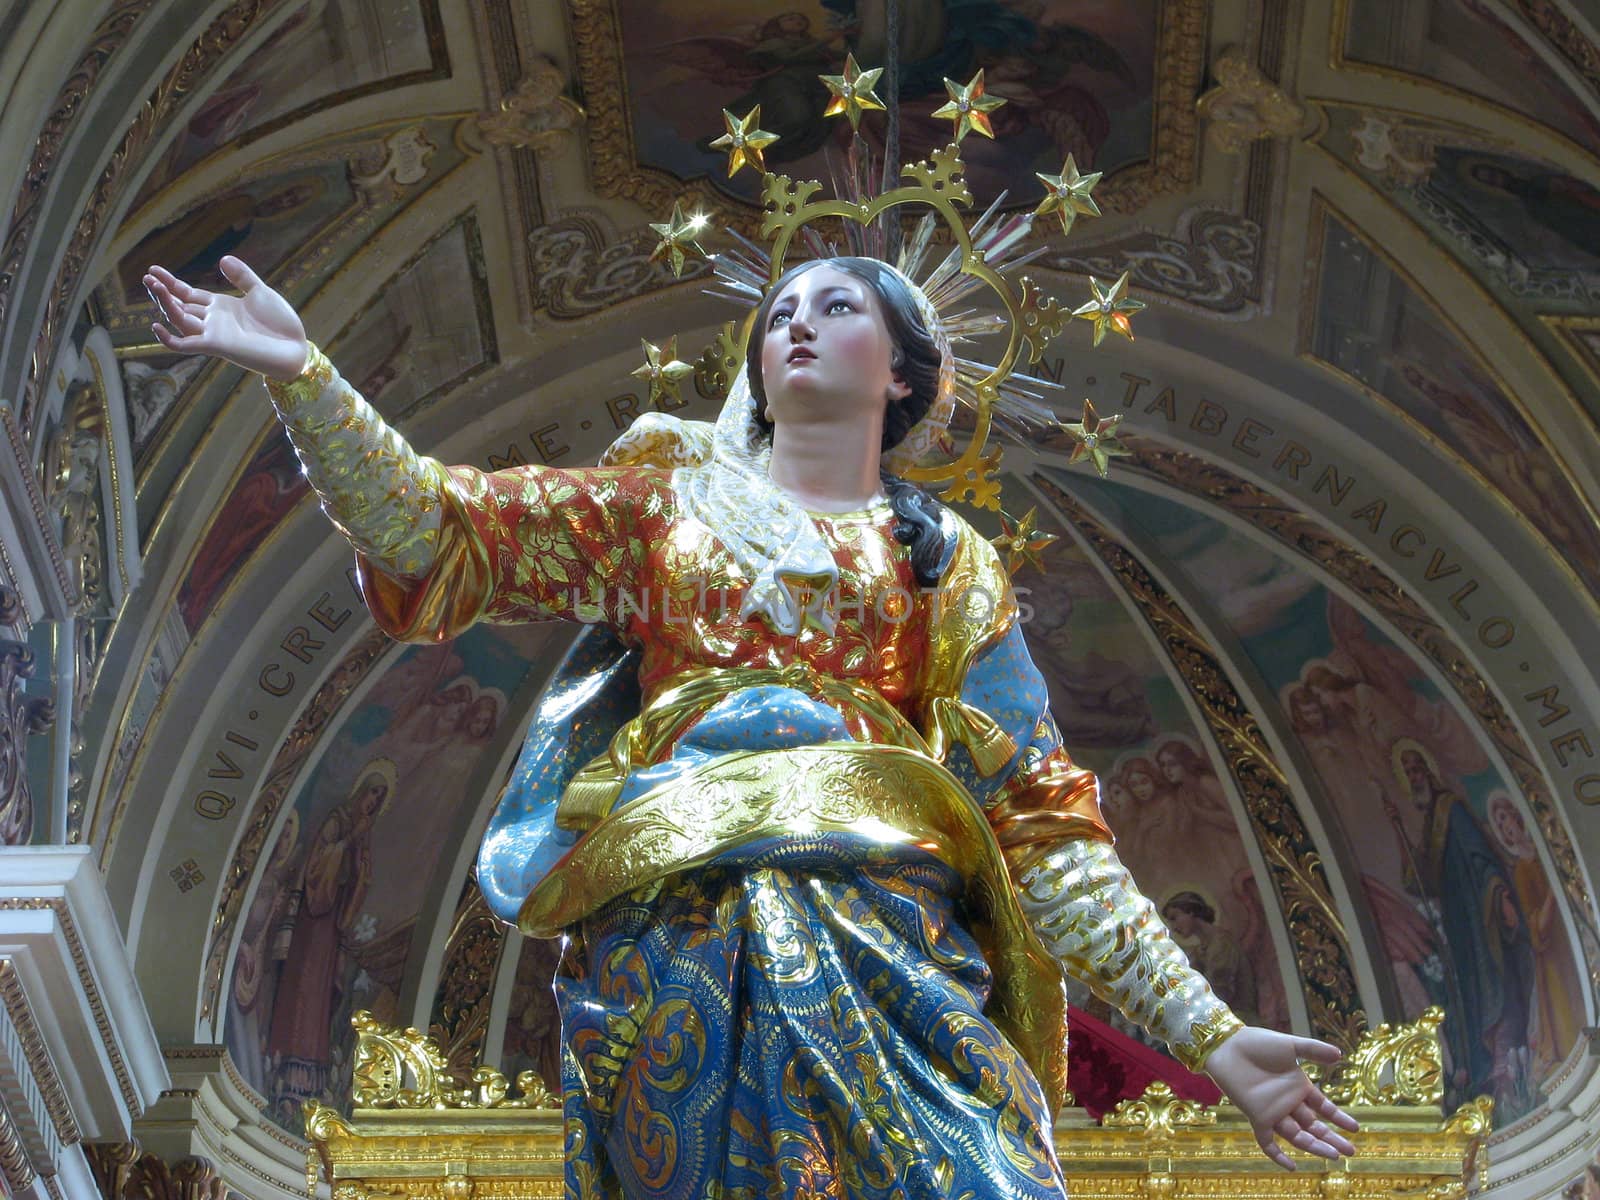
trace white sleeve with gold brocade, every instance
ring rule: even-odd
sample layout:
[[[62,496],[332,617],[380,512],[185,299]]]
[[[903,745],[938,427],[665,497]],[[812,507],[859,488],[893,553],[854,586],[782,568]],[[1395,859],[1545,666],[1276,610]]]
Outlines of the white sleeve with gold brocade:
[[[1097,997],[1117,1007],[1126,1017],[1166,1042],[1176,1057],[1192,1070],[1200,1070],[1212,1050],[1243,1025],[1189,962],[1109,844],[1093,839],[1074,837],[1033,858],[1020,875],[1018,891],[1021,906],[1045,945],[1074,977],[1085,983]]]
[[[269,394],[326,514],[356,550],[396,576],[420,576],[428,570],[436,556],[441,518],[441,493],[447,478],[444,467],[434,459],[419,456],[341,376],[317,347],[311,345],[305,370],[295,380],[267,380]]]

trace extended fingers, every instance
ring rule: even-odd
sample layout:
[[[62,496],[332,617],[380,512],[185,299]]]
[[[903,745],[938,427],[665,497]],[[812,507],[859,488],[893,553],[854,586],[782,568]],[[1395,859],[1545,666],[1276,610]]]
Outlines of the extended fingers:
[[[167,321],[178,333],[186,336],[200,333],[204,325],[204,306],[193,302],[182,302],[158,277],[146,276],[147,290]]]
[[[1315,1093],[1310,1102],[1321,1116],[1350,1132],[1358,1132],[1360,1128],[1359,1121],[1341,1108],[1318,1089],[1313,1088]]]
[[[1356,1153],[1356,1147],[1348,1139],[1325,1123],[1318,1115],[1320,1108],[1308,1103],[1302,1103],[1293,1115],[1295,1120],[1323,1144],[1330,1147],[1340,1155],[1352,1155]]]
[[[1285,1170],[1294,1171],[1298,1169],[1297,1165],[1277,1143],[1270,1129],[1257,1130],[1258,1144],[1266,1155],[1273,1161]]]
[[[1329,1065],[1339,1062],[1343,1056],[1341,1050],[1333,1044],[1316,1039],[1297,1037],[1294,1040],[1294,1050],[1298,1059]]]
[[[198,345],[198,337],[189,336],[181,337],[173,333],[165,326],[158,322],[152,324],[152,331],[158,342],[168,349],[177,352],[186,354],[200,352],[202,347]]]
[[[214,293],[186,282],[159,265],[152,265],[145,275],[146,282],[152,278],[163,284],[175,297],[186,303],[209,304],[215,297]]]
[[[1292,1117],[1286,1117],[1275,1126],[1276,1133],[1296,1149],[1327,1158],[1338,1158],[1338,1151]]]

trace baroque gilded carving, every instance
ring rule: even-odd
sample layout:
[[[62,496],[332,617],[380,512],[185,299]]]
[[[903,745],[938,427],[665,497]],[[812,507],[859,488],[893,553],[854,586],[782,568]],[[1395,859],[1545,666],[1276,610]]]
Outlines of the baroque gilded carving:
[[[1356,1045],[1367,1021],[1360,1004],[1348,936],[1338,914],[1321,858],[1295,805],[1285,774],[1277,762],[1254,715],[1246,707],[1214,651],[1179,604],[1159,584],[1145,567],[1069,494],[1042,475],[1031,478],[1049,496],[1084,541],[1114,573],[1159,640],[1194,699],[1220,749],[1249,814],[1258,843],[1278,891],[1313,1028],[1317,1035],[1348,1049]]]
[[[383,631],[373,628],[349,651],[307,704],[277,752],[219,888],[218,904],[212,920],[203,984],[201,1017],[210,1021],[220,1010],[220,993],[233,931],[240,917],[250,881],[282,805],[292,789],[310,751],[335,713],[391,643]]]
[[[1221,52],[1211,70],[1218,83],[1197,100],[1197,112],[1207,122],[1206,135],[1211,145],[1223,153],[1238,154],[1254,141],[1270,137],[1289,137],[1299,130],[1305,118],[1305,108],[1264,76],[1239,47],[1230,47]]]
[[[510,1097],[510,1086],[503,1073],[481,1065],[472,1070],[469,1087],[458,1084],[437,1041],[413,1028],[401,1030],[378,1023],[369,1012],[359,1011],[350,1018],[358,1034],[353,1072],[352,1101],[356,1109],[521,1109],[560,1110],[560,1099],[553,1095],[534,1071],[520,1072],[516,1084],[521,1096]],[[314,1101],[307,1103],[307,1126],[313,1126],[313,1115],[320,1106]]]
[[[1384,1022],[1371,1031],[1342,1064],[1342,1078],[1327,1089],[1329,1097],[1341,1105],[1365,1104],[1438,1103],[1443,1099],[1443,1071],[1439,1032],[1445,1015],[1441,1008],[1428,1007],[1417,1021],[1394,1027]]]
[[[459,1078],[467,1076],[483,1054],[493,996],[495,975],[504,947],[506,926],[491,913],[474,877],[470,876],[459,900],[442,959],[439,985],[428,1032],[441,1046],[452,1074]]]
[[[211,1160],[192,1155],[170,1164],[153,1153],[144,1153],[137,1142],[124,1143],[86,1143],[85,1150],[103,1200],[225,1200],[228,1190]]]
[[[1302,1170],[1265,1176],[1256,1138],[1243,1114],[1229,1103],[1208,1108],[1177,1098],[1159,1081],[1138,1098],[1123,1102],[1098,1125],[1081,1110],[1064,1110],[1053,1135],[1069,1195],[1131,1198],[1268,1196],[1352,1200],[1387,1200],[1398,1195],[1463,1200],[1474,1164],[1489,1134],[1490,1101],[1481,1097],[1447,1117],[1420,1087],[1390,1091],[1380,1106],[1357,1099],[1354,1111],[1362,1125],[1356,1169],[1297,1154]],[[370,1107],[358,1062],[356,1106],[348,1118],[323,1105],[307,1105],[308,1192],[325,1177],[335,1200],[401,1196],[414,1200],[532,1200],[563,1195],[563,1138],[560,1112],[498,1105],[442,1103],[442,1095],[422,1089],[395,1089],[390,1072],[404,1071],[421,1057],[419,1079],[440,1068],[416,1030],[398,1031],[368,1024],[363,1033],[374,1059],[365,1072],[384,1072],[385,1100]],[[1392,1077],[1395,1048],[1431,1043],[1432,1058],[1438,1059],[1437,1026],[1420,1025],[1366,1036],[1354,1054],[1384,1078]]]
[[[483,139],[492,145],[549,152],[565,144],[586,115],[583,108],[566,96],[567,80],[558,68],[546,58],[536,61],[519,81],[514,91],[501,99],[498,109],[478,115],[476,125]]]
[[[1587,971],[1592,980],[1600,982],[1600,934],[1593,925],[1591,897],[1575,849],[1534,756],[1491,687],[1452,640],[1411,595],[1374,562],[1286,502],[1217,465],[1180,450],[1160,448],[1142,439],[1128,438],[1134,452],[1127,465],[1245,521],[1312,562],[1361,597],[1391,626],[1403,635],[1436,666],[1510,768],[1541,831],[1578,928]]]
[[[44,297],[42,322],[36,335],[20,407],[22,427],[31,431],[38,412],[39,382],[63,329],[68,310],[106,219],[125,187],[129,175],[182,102],[203,84],[231,50],[262,17],[278,7],[282,0],[234,0],[189,47],[153,90],[131,122],[100,175],[66,246],[57,253],[55,273]],[[7,287],[14,276],[0,275],[0,290]]]
[[[28,243],[40,212],[48,179],[66,139],[107,62],[123,44],[136,24],[152,5],[152,0],[120,0],[103,16],[89,36],[84,50],[66,77],[35,140],[33,155],[21,181],[18,197],[0,249],[0,325],[4,325],[9,309],[10,295]]]

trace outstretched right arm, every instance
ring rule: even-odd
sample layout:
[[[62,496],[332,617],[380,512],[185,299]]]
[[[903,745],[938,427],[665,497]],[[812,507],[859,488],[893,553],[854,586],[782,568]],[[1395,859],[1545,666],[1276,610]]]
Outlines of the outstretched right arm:
[[[553,617],[618,623],[617,607],[607,602],[644,570],[648,547],[665,518],[665,475],[628,468],[573,470],[529,466],[491,473],[443,464],[415,453],[309,343],[294,308],[231,255],[222,260],[223,274],[241,290],[241,296],[207,293],[154,266],[144,280],[171,327],[155,324],[156,338],[174,352],[214,354],[267,376],[268,390],[325,511],[357,551],[362,589],[375,618],[390,634],[410,641],[452,638],[480,617],[508,622]]]
[[[338,374],[329,360],[310,344],[296,311],[238,258],[222,259],[223,274],[243,292],[239,297],[219,295],[189,285],[157,265],[145,277],[145,284],[173,328],[157,323],[152,328],[163,345],[180,352],[213,354],[264,375],[274,405],[326,513],[356,550],[387,574],[419,578],[432,567],[437,556],[445,469],[437,461],[419,456]]]

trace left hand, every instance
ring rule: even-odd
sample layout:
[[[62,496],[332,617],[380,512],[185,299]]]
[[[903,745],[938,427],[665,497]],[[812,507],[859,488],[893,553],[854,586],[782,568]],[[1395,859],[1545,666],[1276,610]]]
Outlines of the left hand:
[[[1359,1123],[1335,1104],[1299,1069],[1302,1059],[1330,1066],[1342,1057],[1338,1048],[1328,1043],[1250,1026],[1227,1038],[1206,1060],[1205,1070],[1229,1098],[1246,1115],[1265,1154],[1284,1169],[1295,1170],[1296,1165],[1275,1139],[1275,1134],[1302,1151],[1332,1159],[1355,1153],[1355,1146],[1333,1126],[1355,1133]]]

